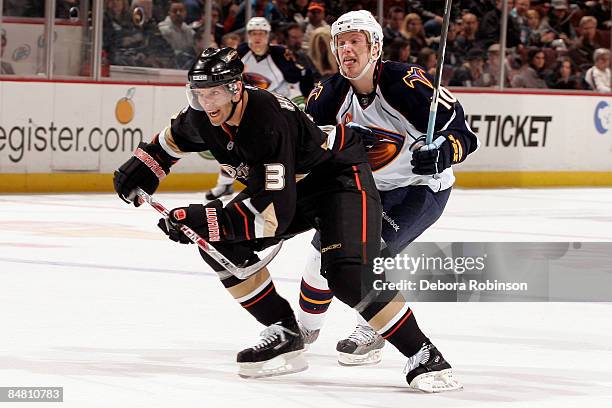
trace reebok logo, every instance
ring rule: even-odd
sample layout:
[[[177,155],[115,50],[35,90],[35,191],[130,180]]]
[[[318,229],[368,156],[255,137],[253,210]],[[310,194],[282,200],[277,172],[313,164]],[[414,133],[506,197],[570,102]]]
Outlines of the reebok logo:
[[[393,219],[389,216],[383,211],[382,214],[383,219],[388,222],[393,229],[397,232],[398,232],[400,228]]]

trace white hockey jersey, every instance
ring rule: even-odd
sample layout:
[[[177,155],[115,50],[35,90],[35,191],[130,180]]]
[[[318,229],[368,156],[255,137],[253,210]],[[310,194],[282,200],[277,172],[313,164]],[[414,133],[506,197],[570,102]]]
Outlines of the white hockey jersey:
[[[262,56],[256,56],[249,48],[245,42],[238,47],[239,54],[245,66],[243,77],[246,83],[281,95],[290,98],[300,94],[299,88],[297,84],[300,80],[302,76],[302,68],[296,65],[295,59],[292,53],[286,48],[281,46],[271,45],[266,55]]]
[[[354,122],[371,128],[379,140],[368,153],[370,163],[378,189],[384,191],[410,185],[427,185],[435,192],[450,188],[455,180],[452,168],[448,168],[435,177],[431,176],[416,175],[412,171],[410,146],[418,138],[426,133],[430,103],[433,92],[433,80],[420,66],[387,61],[381,61],[377,67],[375,92],[370,95],[357,95],[347,79],[338,74],[316,85],[308,98],[306,110],[319,126],[340,123]],[[459,141],[457,162],[463,161],[467,155],[478,148],[478,139],[466,123],[462,107],[453,95],[447,90],[443,89],[440,96],[435,129],[436,133],[449,134]]]

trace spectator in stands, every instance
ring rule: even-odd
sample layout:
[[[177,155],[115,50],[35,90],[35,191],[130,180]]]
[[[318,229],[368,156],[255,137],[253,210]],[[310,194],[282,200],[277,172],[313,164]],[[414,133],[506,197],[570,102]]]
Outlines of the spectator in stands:
[[[527,44],[530,30],[529,31],[527,11],[530,9],[530,0],[515,0],[514,4],[514,8],[510,12],[512,17],[514,18],[518,25],[520,34],[520,42],[525,45]]]
[[[463,25],[461,17],[456,20],[450,22],[447,36],[447,40],[445,52],[445,60],[444,58],[445,65],[457,66],[461,65],[464,55],[461,50],[457,46],[456,39],[462,34],[463,30],[462,25]]]
[[[114,58],[109,61],[115,65],[152,67],[161,68],[176,68],[176,64],[172,50],[170,46],[160,33],[156,23],[152,18],[152,12],[153,8],[152,0],[133,0],[130,9],[133,23],[122,37],[121,43],[115,45],[116,47],[113,52]]]
[[[484,46],[487,47],[494,43],[499,42],[502,23],[502,12],[503,0],[496,0],[496,8],[486,13],[482,19],[479,26],[478,38],[483,41]],[[515,18],[509,15],[507,27],[507,34],[506,47],[514,47],[520,44],[520,32],[518,24]],[[512,2],[508,0],[508,9],[511,10]]]
[[[384,46],[383,51],[383,58],[387,60],[395,61],[405,63],[411,63],[410,53],[411,55],[410,43],[407,39],[402,36],[398,36]]]
[[[570,58],[566,57],[562,57],[558,59],[553,71],[547,79],[547,84],[549,88],[554,89],[575,90],[582,89],[580,78],[576,74],[575,68]]]
[[[495,9],[496,5],[496,0],[462,0],[461,3],[460,8],[475,15],[480,19],[481,19],[489,12]]]
[[[596,49],[603,48],[598,36],[597,29],[597,20],[591,16],[583,16],[580,21],[579,26],[580,36],[574,46],[570,48],[569,55],[577,66],[584,70],[591,66],[593,59],[593,55]]]
[[[115,57],[114,54],[116,49],[125,47],[124,41],[124,37],[130,33],[130,30],[133,25],[132,16],[129,7],[128,0],[107,0],[105,3],[105,8],[103,20],[103,49],[105,50],[110,61],[114,61]]]
[[[387,23],[383,30],[384,45],[390,44],[394,39],[399,37],[403,37],[400,31],[405,14],[404,9],[398,6],[394,6],[389,9]]]
[[[204,12],[205,7],[204,6],[205,0],[183,0],[183,5],[184,3],[186,11],[185,22],[190,25],[200,19]],[[213,2],[212,7],[219,7]],[[198,27],[193,27],[194,30],[197,30]]]
[[[304,30],[300,24],[296,23],[292,23],[287,25],[285,29],[286,32],[285,37],[285,44],[294,54],[298,55],[300,54],[307,55],[303,53],[302,45],[304,40]]]
[[[545,20],[552,29],[557,34],[557,38],[562,39],[568,47],[572,45],[572,41],[576,38],[576,34],[571,22],[571,17],[567,0],[551,0],[551,8],[544,20]]]
[[[330,47],[331,37],[331,31],[329,27],[321,27],[312,32],[310,43],[308,50],[308,56],[312,64],[315,69],[314,74],[314,82],[326,79],[338,72],[338,66]]]
[[[436,70],[437,58],[437,53],[432,49],[427,47],[423,47],[419,52],[416,59],[416,64],[422,66],[430,75],[434,75]]]
[[[194,43],[192,47],[181,50],[176,56],[177,64],[177,68],[186,70],[190,69],[197,57],[208,47],[218,48],[218,45],[215,41],[212,33],[207,33],[203,26],[199,29],[195,31],[194,38]],[[206,40],[208,40],[208,44],[206,44]],[[205,36],[208,35],[208,38]]]
[[[410,41],[411,52],[415,53],[419,53],[423,48],[428,47],[429,43],[425,35],[421,17],[415,13],[408,13],[404,19],[400,31],[402,35]]]
[[[487,62],[485,66],[485,71],[491,75],[491,86],[495,86],[499,85],[500,81],[501,70],[500,59],[501,48],[499,43],[495,43],[490,45],[487,51]],[[512,71],[508,63],[507,57],[503,59],[504,69],[504,87],[510,87],[510,75]]]
[[[211,31],[217,44],[221,44],[223,33],[224,35],[224,28],[220,21],[221,9],[217,4],[213,2],[211,6]],[[199,18],[191,23],[190,26],[194,32],[196,31],[205,25],[206,9],[202,8],[201,14]]]
[[[235,33],[228,33],[223,36],[221,41],[222,47],[231,47],[237,49],[241,41],[241,38],[239,34]]]
[[[462,18],[462,33],[458,35],[454,42],[454,48],[460,61],[458,62],[463,62],[463,57],[467,55],[470,50],[474,48],[480,49],[482,54],[483,45],[483,41],[477,38],[478,28],[478,19],[473,13],[465,13]]]
[[[290,15],[290,11],[288,6],[289,0],[274,0],[268,2],[264,11],[264,17],[274,26],[286,24],[290,23],[293,21]]]
[[[445,4],[445,0],[411,0],[406,2],[407,13],[416,13],[423,19],[424,23],[423,25],[425,33],[427,37],[436,37],[440,35],[444,12]],[[451,20],[454,20],[460,17],[461,10],[459,4],[456,0],[451,6]],[[374,10],[376,8],[370,8],[370,10]]]
[[[5,48],[7,44],[7,37],[6,33],[3,28],[0,32],[0,74],[3,75],[11,75],[15,74],[12,65],[7,61],[2,60],[4,53]]]
[[[593,58],[595,65],[587,70],[585,76],[585,80],[589,87],[596,92],[607,93],[611,93],[611,68],[610,70],[611,53],[609,49],[600,48],[595,50]]]
[[[183,0],[171,0],[168,15],[164,21],[160,22],[158,26],[161,33],[164,38],[171,46],[175,54],[178,54],[192,47],[194,39],[194,30],[185,23],[186,12],[186,8],[182,1]]]
[[[533,47],[538,47],[549,46],[556,37],[556,35],[550,27],[545,21],[542,21],[540,13],[537,9],[531,9],[526,12],[527,18],[528,32],[526,46]]]
[[[598,23],[597,28],[601,30],[610,30],[612,27],[612,22],[611,18],[612,14],[610,4],[611,6],[610,0],[599,0],[597,1],[587,2],[587,14],[595,17]],[[589,5],[588,3],[595,3]]]
[[[288,7],[289,18],[299,24],[305,26],[308,12],[308,0],[293,0]]]
[[[478,48],[471,48],[465,57],[465,61],[462,66],[454,70],[453,75],[449,82],[449,86],[480,87],[488,87],[492,85],[493,77],[487,72],[485,72],[484,58],[484,54],[482,50]]]
[[[153,0],[132,0],[130,7],[130,13],[132,16],[133,23],[136,25],[143,25],[149,23],[155,23],[156,25],[157,20],[153,17],[153,13],[154,7]]]
[[[515,88],[547,88],[545,78],[548,73],[544,70],[545,62],[545,54],[540,48],[533,48],[528,51],[527,58],[527,63],[523,65],[518,74],[511,79],[511,86]]]
[[[325,19],[326,16],[325,11],[325,7],[324,3],[315,1],[311,1],[308,7],[308,15],[307,22],[305,30],[304,38],[302,47],[307,52],[309,45],[311,36],[313,31],[319,28],[324,27],[329,27]]]

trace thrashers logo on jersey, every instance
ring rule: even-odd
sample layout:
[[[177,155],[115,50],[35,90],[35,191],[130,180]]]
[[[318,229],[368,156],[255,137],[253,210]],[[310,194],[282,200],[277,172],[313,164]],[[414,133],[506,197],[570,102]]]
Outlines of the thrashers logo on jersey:
[[[307,98],[306,105],[313,97],[315,101],[316,100],[318,99],[323,89],[323,86],[320,80],[319,82],[317,82]]]
[[[369,163],[372,171],[376,171],[384,167],[393,161],[400,153],[406,137],[398,133],[385,129],[373,127],[370,127],[378,141],[367,153]]]
[[[270,79],[259,73],[253,72],[244,72],[242,76],[245,83],[251,86],[262,89],[268,89],[272,82]]]
[[[413,66],[407,71],[407,75],[403,77],[403,81],[411,88],[415,88],[414,87],[415,82],[420,82],[433,89],[433,86],[429,80],[425,75],[424,70],[418,67]]]

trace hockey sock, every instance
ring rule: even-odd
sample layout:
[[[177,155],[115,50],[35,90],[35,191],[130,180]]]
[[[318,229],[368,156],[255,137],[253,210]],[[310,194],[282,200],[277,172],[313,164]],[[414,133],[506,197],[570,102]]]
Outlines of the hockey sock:
[[[368,289],[373,286],[367,284],[371,279],[371,267],[367,265],[340,263],[329,268],[327,275],[330,288],[336,297],[351,307],[356,309],[372,328],[378,332],[382,337],[390,341],[400,352],[409,357],[415,354],[428,339],[420,329],[412,312],[401,293],[394,291],[386,291],[376,292]],[[384,279],[384,275],[380,276]]]
[[[321,259],[320,252],[310,245],[308,257],[301,282],[300,297],[299,302],[300,306],[298,319],[307,330],[318,330],[323,326],[325,314],[333,298],[333,294],[329,287],[326,279],[320,275]]]
[[[368,324],[384,338],[394,345],[401,353],[408,357],[414,355],[421,347],[424,342],[430,341],[421,330],[411,309],[405,301],[401,293],[397,293],[389,300],[390,294],[381,296],[365,308],[361,314],[368,322]]]
[[[217,183],[216,187],[220,186],[224,186],[232,184],[234,182],[234,178],[230,176],[221,169],[218,175]]]
[[[295,316],[288,302],[276,292],[272,279],[266,267],[253,275],[244,280],[240,280],[234,276],[229,276],[221,281],[224,286],[237,301],[252,315],[261,323],[266,326],[273,324],[279,321],[291,321],[295,322]]]

